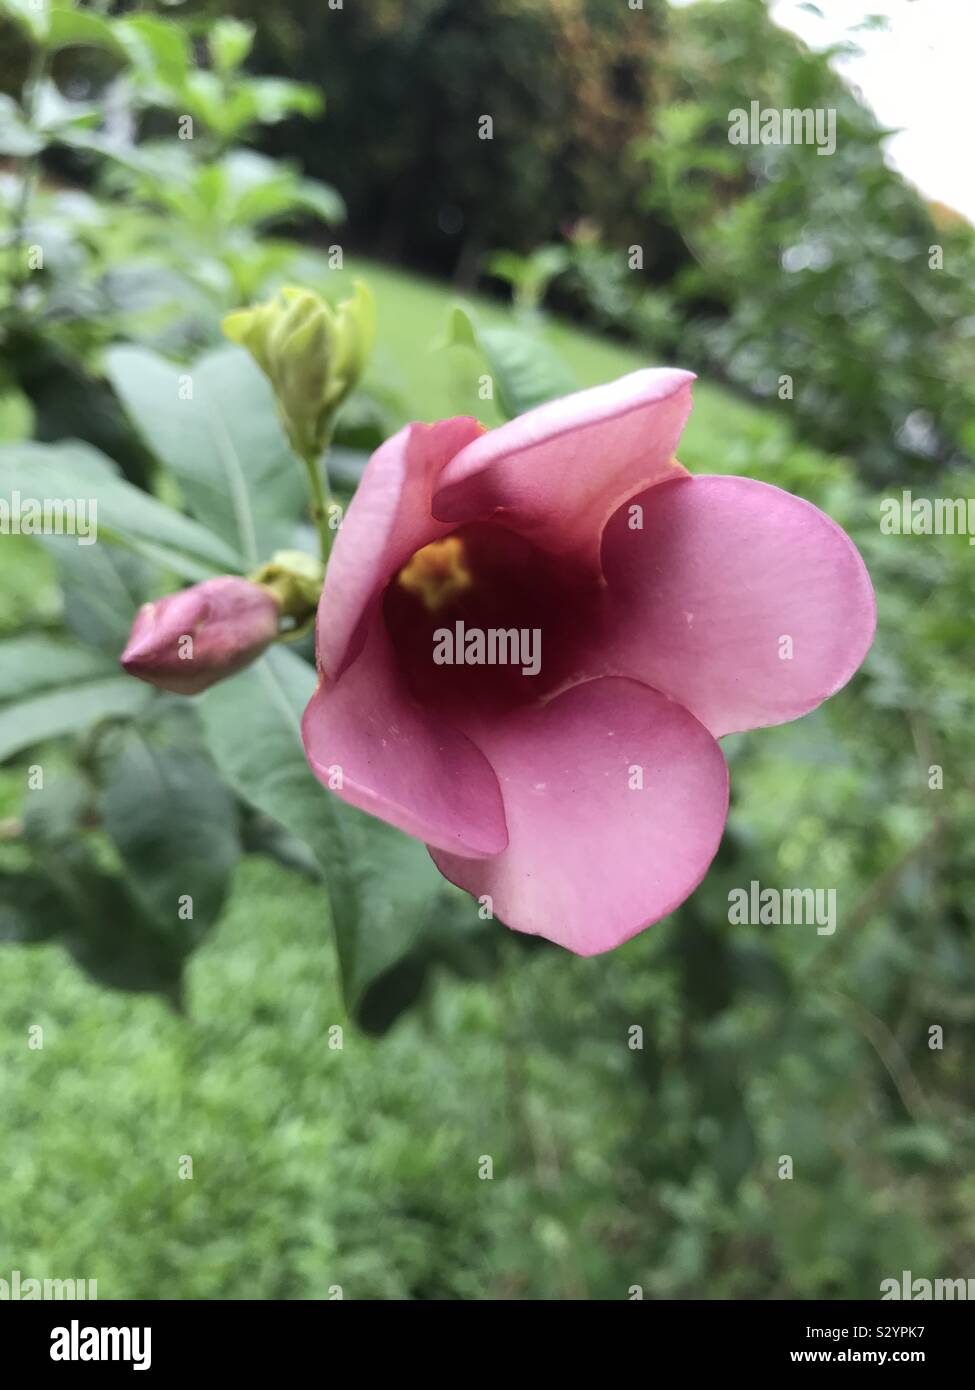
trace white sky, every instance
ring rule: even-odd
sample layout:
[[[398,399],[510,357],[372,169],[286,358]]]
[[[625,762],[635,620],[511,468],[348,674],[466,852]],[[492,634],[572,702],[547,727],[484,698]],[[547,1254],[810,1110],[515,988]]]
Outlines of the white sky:
[[[824,18],[801,8],[802,0],[773,0],[772,13],[778,23],[800,35],[813,48],[848,38],[864,50],[862,56],[837,60],[836,67],[874,111],[883,126],[899,130],[886,141],[889,160],[928,197],[946,203],[975,220],[975,0],[814,0]],[[889,19],[888,31],[850,32],[865,16],[880,13]],[[669,0],[674,5],[686,5],[693,0]]]

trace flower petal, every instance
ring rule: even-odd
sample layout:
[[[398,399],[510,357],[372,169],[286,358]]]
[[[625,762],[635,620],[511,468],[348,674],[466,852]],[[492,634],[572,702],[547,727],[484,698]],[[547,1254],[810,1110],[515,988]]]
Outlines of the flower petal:
[[[847,534],[817,507],[774,486],[741,477],[699,476],[675,481],[633,499],[613,517],[604,534],[603,567],[616,626],[604,649],[605,669],[645,681],[687,707],[716,736],[788,721],[811,710],[850,680],[871,645],[877,616],[873,589],[861,557]],[[633,504],[643,505],[643,530],[629,529]]]
[[[323,676],[303,716],[302,735],[307,757],[317,777],[349,803],[438,848],[473,856],[498,853],[508,842],[498,780],[484,756],[464,734],[410,700],[392,663],[388,637],[378,611],[362,650],[338,682]]]
[[[471,418],[457,417],[431,425],[409,424],[379,447],[371,457],[337,535],[329,564],[319,612],[318,653],[320,669],[336,678],[353,658],[363,639],[370,603],[378,600],[387,583],[418,549],[453,529],[434,520],[431,510],[431,494],[436,478],[453,455],[483,432],[484,427]]]
[[[456,525],[497,513],[506,526],[555,554],[577,555],[593,570],[598,569],[600,536],[605,522],[628,496],[664,478],[687,475],[672,456],[691,408],[690,386],[694,374],[676,369],[647,369],[538,407],[479,437],[460,451],[443,470],[434,489],[433,511],[436,518]]]
[[[729,776],[721,750],[705,729],[685,710],[648,687],[627,679],[602,678],[576,685],[544,705],[528,708],[482,729],[476,736],[500,780],[510,841],[506,850],[493,858],[474,861],[433,850],[434,861],[447,878],[476,896],[491,895],[493,910],[511,929],[544,936],[583,956],[609,950],[676,908],[699,885],[719,844],[727,812]],[[642,770],[642,790],[632,786]]]

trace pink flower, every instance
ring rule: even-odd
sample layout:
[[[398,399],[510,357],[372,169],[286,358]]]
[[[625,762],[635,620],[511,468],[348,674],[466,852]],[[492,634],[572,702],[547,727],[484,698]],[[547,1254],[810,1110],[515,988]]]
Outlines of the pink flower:
[[[519,931],[544,936],[584,956],[610,949],[676,908],[703,879],[722,835],[728,804],[728,771],[717,739],[728,733],[792,720],[812,709],[851,679],[870,646],[875,624],[874,592],[861,558],[846,534],[816,507],[775,487],[743,477],[690,476],[673,455],[691,407],[691,373],[655,368],[543,406],[489,432],[467,417],[407,427],[375,451],[338,535],[318,612],[319,686],[304,715],[303,739],[311,767],[325,783],[341,768],[341,797],[426,843],[439,870]],[[538,633],[541,664],[439,664],[433,654],[456,632],[455,658],[472,633]]]
[[[223,576],[204,581],[182,591],[141,606],[120,661],[126,671],[162,689],[182,695],[195,694],[242,669],[258,657],[278,634],[279,606],[267,590],[241,577]]]

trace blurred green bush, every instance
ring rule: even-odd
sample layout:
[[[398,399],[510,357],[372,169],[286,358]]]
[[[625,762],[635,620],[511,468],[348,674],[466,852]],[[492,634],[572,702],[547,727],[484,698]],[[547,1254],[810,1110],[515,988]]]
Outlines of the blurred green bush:
[[[647,110],[647,131],[630,143],[625,169],[635,160],[645,172],[637,199],[645,220],[624,229],[594,188],[584,218],[568,230],[549,301],[642,344],[657,357],[676,358],[795,419],[806,439],[854,458],[869,484],[901,478],[931,484],[946,471],[971,466],[975,445],[975,229],[953,210],[928,202],[884,161],[882,127],[830,67],[836,49],[814,52],[770,20],[766,0],[702,0],[669,14],[665,41],[653,55],[653,103]],[[732,112],[752,109],[801,109],[835,113],[835,151],[824,156],[811,144],[739,144],[729,142]],[[488,273],[510,281],[513,269],[499,271],[497,255],[486,264]],[[531,259],[522,257],[515,279],[530,274]],[[516,252],[524,249],[515,237],[503,244]]]
[[[258,28],[257,54],[269,69],[324,85],[330,100],[326,121],[268,137],[267,148],[299,154],[309,173],[336,180],[349,204],[352,243],[364,251],[473,281],[482,255],[498,244],[526,252],[584,214],[596,212],[624,243],[649,221],[638,205],[643,179],[638,163],[623,157],[627,144],[642,131],[667,12],[665,0],[648,0],[638,12],[621,0],[495,0],[491,5],[472,5],[466,0],[382,0],[335,10],[294,0],[239,0],[234,12],[251,18]],[[483,114],[494,120],[493,140],[477,137]],[[213,15],[221,8],[210,0],[199,0],[195,7]]]
[[[666,62],[658,68],[659,97],[651,136],[637,146],[650,175],[644,204],[679,231],[691,260],[670,288],[673,307],[669,340],[688,358],[760,399],[781,400],[806,437],[829,449],[853,454],[870,482],[901,477],[928,479],[971,459],[975,450],[975,231],[962,217],[929,204],[884,161],[882,127],[830,68],[831,48],[817,54],[769,20],[764,0],[705,1],[673,16]],[[824,156],[811,145],[746,145],[729,143],[729,113],[758,101],[760,109],[804,108],[836,111],[835,152]]]

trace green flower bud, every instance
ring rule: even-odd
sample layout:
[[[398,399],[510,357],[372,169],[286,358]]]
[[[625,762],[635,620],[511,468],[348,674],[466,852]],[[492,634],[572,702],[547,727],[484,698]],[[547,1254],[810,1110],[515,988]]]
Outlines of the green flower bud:
[[[355,385],[363,374],[375,340],[376,326],[375,299],[365,283],[355,281],[353,297],[342,302],[338,307],[336,319],[339,350],[334,381],[331,386],[332,396],[336,408]]]
[[[232,313],[223,321],[225,336],[248,349],[273,386],[283,424],[293,449],[304,460],[316,460],[325,448],[335,412],[360,379],[373,344],[375,333],[375,304],[370,290],[360,282],[356,282],[354,295],[335,309],[314,292],[289,286],[268,303]]]
[[[321,561],[303,552],[288,550],[277,552],[251,576],[251,581],[272,594],[282,615],[293,620],[296,628],[301,628],[315,613],[321,593],[325,571]]]

